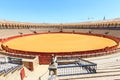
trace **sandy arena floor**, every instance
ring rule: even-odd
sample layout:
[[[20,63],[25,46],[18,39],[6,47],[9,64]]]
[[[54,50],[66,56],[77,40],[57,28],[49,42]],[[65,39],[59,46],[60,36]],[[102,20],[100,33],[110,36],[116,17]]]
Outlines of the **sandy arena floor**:
[[[6,45],[10,48],[18,50],[30,51],[39,52],[64,52],[81,51],[92,50],[104,48],[108,46],[109,48],[109,46],[113,46],[117,44],[116,42],[110,39],[101,37],[93,36],[79,34],[75,34],[61,33],[57,33],[53,34],[42,34],[30,36],[27,36],[13,39],[3,44]]]

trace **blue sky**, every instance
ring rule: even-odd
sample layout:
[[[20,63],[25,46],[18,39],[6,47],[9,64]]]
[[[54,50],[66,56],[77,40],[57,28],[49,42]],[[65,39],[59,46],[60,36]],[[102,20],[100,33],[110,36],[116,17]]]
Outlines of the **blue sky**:
[[[78,22],[89,21],[98,20],[102,20],[105,15],[106,19],[119,18],[120,16],[120,0],[1,0],[0,3],[0,20],[20,21],[23,22],[34,22],[39,23],[37,22],[44,23],[65,23]]]

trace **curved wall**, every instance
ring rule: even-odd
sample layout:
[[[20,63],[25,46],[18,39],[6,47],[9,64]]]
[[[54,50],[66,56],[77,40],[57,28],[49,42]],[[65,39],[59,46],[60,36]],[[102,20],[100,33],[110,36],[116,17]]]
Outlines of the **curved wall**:
[[[108,38],[113,40],[118,44],[110,47],[108,47],[101,49],[93,50],[85,51],[71,52],[62,52],[55,54],[57,53],[51,53],[37,52],[22,51],[20,50],[11,49],[7,46],[2,45],[4,44],[1,45],[3,49],[4,50],[11,53],[18,54],[27,55],[36,56],[34,55],[39,56],[39,60],[40,64],[48,64],[51,60],[51,55],[54,54],[56,56],[66,56],[64,55],[69,56],[74,56],[75,55],[83,57],[87,57],[100,55],[100,54],[97,53],[104,53],[102,54],[101,55],[107,54],[105,53],[113,51],[117,49],[118,49],[119,43],[120,40],[118,38],[110,36],[103,35],[99,34],[95,34],[83,33],[73,33],[76,34],[82,34],[96,36]],[[22,37],[27,36],[41,34],[48,34],[46,33],[38,33],[34,34],[28,34],[15,36],[7,38],[1,41],[3,42],[3,43],[10,40],[18,37]]]

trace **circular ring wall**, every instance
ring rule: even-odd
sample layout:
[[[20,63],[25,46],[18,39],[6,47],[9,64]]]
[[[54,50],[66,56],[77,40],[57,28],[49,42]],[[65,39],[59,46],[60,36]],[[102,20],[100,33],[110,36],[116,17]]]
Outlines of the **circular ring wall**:
[[[18,36],[11,37],[6,39],[4,39],[2,46],[2,47],[5,51],[18,54],[31,55],[38,55],[42,61],[43,60],[45,59],[42,57],[50,57],[52,53],[53,54],[58,56],[71,55],[82,55],[86,54],[91,55],[89,54],[96,55],[95,53],[105,52],[110,51],[112,51],[118,48],[119,44],[119,40],[117,38],[109,36],[102,35],[98,34],[94,34],[78,33],[38,33],[36,34],[30,34]]]

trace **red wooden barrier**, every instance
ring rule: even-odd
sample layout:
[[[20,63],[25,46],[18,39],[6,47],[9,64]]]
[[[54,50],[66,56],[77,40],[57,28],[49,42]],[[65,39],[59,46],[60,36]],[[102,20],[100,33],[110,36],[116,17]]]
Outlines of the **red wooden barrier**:
[[[17,50],[9,48],[9,46],[4,46],[4,44],[1,45],[1,46],[3,49],[4,50],[8,52],[19,54],[30,55],[38,55],[39,57],[39,63],[42,64],[49,64],[51,60],[51,54],[58,55],[58,56],[71,55],[76,55],[89,54],[93,54],[97,55],[95,53],[105,52],[115,50],[117,49],[119,45],[120,39],[119,39],[115,37],[98,34],[94,34],[84,33],[73,33],[76,34],[90,35],[95,36],[108,38],[113,40],[118,44],[110,47],[107,47],[102,49],[92,50],[84,51],[70,52],[62,52],[56,53],[46,52],[48,53],[42,52],[33,52],[27,51]],[[8,41],[15,38],[21,37],[33,35],[38,35],[36,34],[27,34],[23,35],[21,36],[21,35],[10,37],[5,39],[4,42]],[[41,34],[47,34],[45,33],[38,33]]]

